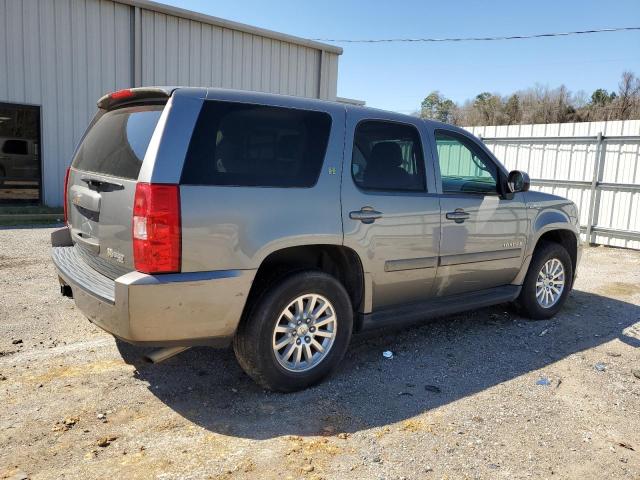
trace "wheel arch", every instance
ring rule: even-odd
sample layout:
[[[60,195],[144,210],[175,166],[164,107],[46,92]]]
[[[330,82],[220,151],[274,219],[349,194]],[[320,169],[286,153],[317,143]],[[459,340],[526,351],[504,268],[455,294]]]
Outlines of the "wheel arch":
[[[545,231],[544,233],[539,236],[533,251],[537,249],[541,242],[545,241],[550,242],[557,243],[563,246],[568,252],[572,262],[572,271],[575,272],[577,265],[579,234],[570,229],[562,228],[558,228]]]
[[[262,260],[258,268],[245,305],[245,313],[256,298],[270,283],[292,272],[310,269],[320,270],[333,276],[345,287],[351,301],[354,312],[358,311],[364,299],[365,278],[362,263],[358,255],[353,249],[341,245],[327,244],[311,244],[283,248],[273,251]]]
[[[575,280],[575,273],[579,259],[579,246],[580,240],[578,228],[569,222],[564,221],[562,222],[553,222],[545,224],[541,226],[536,221],[536,226],[540,227],[535,233],[520,271],[512,283],[519,285],[523,283],[531,261],[533,254],[542,242],[546,241],[560,244],[566,249],[570,256]]]

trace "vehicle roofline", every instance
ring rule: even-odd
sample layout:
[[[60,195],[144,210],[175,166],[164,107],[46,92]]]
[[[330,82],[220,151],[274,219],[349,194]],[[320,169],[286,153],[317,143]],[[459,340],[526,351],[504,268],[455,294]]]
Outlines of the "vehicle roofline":
[[[436,128],[440,126],[461,131],[469,134],[470,132],[450,124],[424,119],[410,115],[388,110],[367,106],[355,105],[334,100],[321,99],[291,95],[236,89],[213,87],[168,86],[147,87],[170,90],[175,94],[178,90],[183,94],[188,94],[197,95],[205,89],[208,98],[209,94],[222,93],[246,94],[247,96],[258,100],[262,99],[266,102],[276,100],[288,100],[298,103],[302,102],[311,107],[322,108],[330,106],[333,108],[340,107],[348,111],[357,112],[366,112],[370,115],[383,114],[387,117],[391,114],[399,119],[413,120],[412,121],[420,120],[426,123],[431,124]]]
[[[180,96],[190,96],[202,98],[209,98],[209,94],[222,93],[231,93],[240,95],[245,94],[246,96],[258,101],[271,102],[275,100],[289,100],[298,104],[301,102],[311,107],[322,108],[331,107],[333,108],[340,107],[352,112],[365,112],[370,115],[382,114],[386,117],[392,115],[400,120],[403,119],[415,121],[420,120],[435,129],[440,128],[445,128],[469,135],[473,135],[471,132],[455,125],[428,119],[421,119],[418,117],[389,110],[366,106],[349,104],[335,100],[331,100],[274,93],[216,87],[202,87],[171,85],[151,85],[153,86],[135,87],[131,89],[135,91],[152,90],[157,90],[165,92],[167,96],[174,96],[178,91]],[[106,98],[108,94],[103,97],[101,98]]]

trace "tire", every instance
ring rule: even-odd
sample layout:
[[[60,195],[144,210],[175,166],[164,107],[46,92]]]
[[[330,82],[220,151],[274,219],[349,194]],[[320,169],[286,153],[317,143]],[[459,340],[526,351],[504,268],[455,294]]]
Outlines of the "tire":
[[[330,275],[319,271],[308,270],[289,274],[265,289],[257,296],[249,307],[235,335],[233,344],[236,357],[241,367],[253,380],[266,389],[283,392],[293,392],[312,386],[333,372],[343,358],[350,341],[353,325],[353,310],[348,294],[341,283]],[[311,311],[318,312],[317,316],[303,317],[316,298]],[[301,296],[303,309],[297,301]],[[296,364],[296,357],[300,349],[300,356]],[[317,343],[325,353],[315,347]],[[333,312],[334,321],[330,320]],[[291,354],[287,361],[287,353]]]
[[[566,249],[558,243],[543,241],[536,247],[520,294],[515,303],[521,314],[532,319],[547,319],[553,317],[562,307],[571,289],[573,281],[573,269],[570,257]],[[564,273],[563,277],[556,272],[556,277],[552,273],[548,274],[553,278],[547,278],[549,296],[545,296],[544,290],[538,298],[537,293],[546,288],[545,280],[540,280],[539,275],[545,275],[542,270],[545,265],[549,266],[548,272],[558,268],[558,261]],[[560,296],[553,301],[553,295],[557,296],[556,290],[560,290]],[[561,278],[564,283],[561,289],[557,283]],[[543,305],[546,301],[547,306]]]
[[[0,185],[3,185],[5,182],[6,172],[4,168],[5,167],[0,166]]]

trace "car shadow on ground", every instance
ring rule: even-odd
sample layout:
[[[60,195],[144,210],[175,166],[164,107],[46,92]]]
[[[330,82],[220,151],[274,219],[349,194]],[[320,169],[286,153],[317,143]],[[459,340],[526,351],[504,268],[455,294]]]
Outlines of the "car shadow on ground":
[[[153,365],[143,362],[143,355],[149,351],[118,341],[120,353],[126,362],[135,365],[137,378],[145,382],[156,397],[185,418],[213,432],[245,438],[263,439],[286,435],[312,435],[355,431],[392,424],[489,388],[532,371],[544,368],[572,354],[618,339],[635,347],[640,346],[640,333],[628,335],[629,329],[640,320],[640,306],[581,291],[573,291],[560,314],[548,321],[531,321],[520,317],[503,305],[428,321],[424,325],[398,330],[386,330],[355,336],[345,358],[336,373],[329,380],[305,391],[289,394],[266,392],[245,375],[237,364],[231,349],[193,348],[160,364]],[[394,354],[392,359],[383,358],[382,353],[389,350]],[[532,388],[538,388],[532,380]]]

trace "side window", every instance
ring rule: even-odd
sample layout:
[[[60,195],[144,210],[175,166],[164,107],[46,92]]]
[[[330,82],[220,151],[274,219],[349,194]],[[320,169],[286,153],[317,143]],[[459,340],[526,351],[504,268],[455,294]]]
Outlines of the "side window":
[[[21,155],[28,155],[28,146],[26,141],[22,140],[5,140],[2,151],[6,154]]]
[[[443,193],[478,193],[485,194],[497,192],[498,171],[496,165],[480,151],[476,150],[470,142],[460,137],[441,131],[436,131],[435,135],[443,189]]]
[[[185,184],[275,187],[311,187],[316,183],[324,158],[331,127],[331,118],[327,113],[241,103],[208,101],[203,107],[194,130],[180,181]]]
[[[424,163],[421,144],[418,132],[413,126],[383,121],[363,121],[358,124],[355,131],[352,158],[352,176],[355,182],[360,188],[370,190],[415,191],[426,191],[425,184]]]

